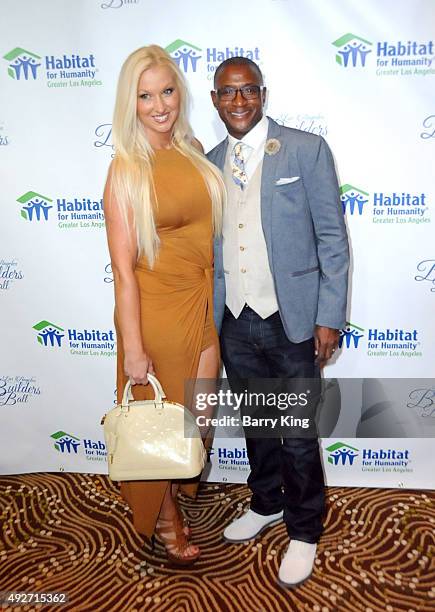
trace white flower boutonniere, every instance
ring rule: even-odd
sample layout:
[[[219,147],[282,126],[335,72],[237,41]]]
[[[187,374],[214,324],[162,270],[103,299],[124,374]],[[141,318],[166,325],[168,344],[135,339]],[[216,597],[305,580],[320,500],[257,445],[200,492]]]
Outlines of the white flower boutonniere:
[[[265,152],[269,155],[275,155],[280,150],[281,146],[281,145],[280,141],[274,138],[267,140],[265,146]]]

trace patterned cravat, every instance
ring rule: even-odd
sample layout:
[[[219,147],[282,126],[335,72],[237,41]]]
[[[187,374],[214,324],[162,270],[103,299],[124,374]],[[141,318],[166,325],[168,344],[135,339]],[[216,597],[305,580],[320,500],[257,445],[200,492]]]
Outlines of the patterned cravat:
[[[248,179],[245,170],[244,160],[243,153],[243,142],[237,142],[234,147],[233,151],[232,160],[232,177],[235,182],[242,190],[247,183]]]

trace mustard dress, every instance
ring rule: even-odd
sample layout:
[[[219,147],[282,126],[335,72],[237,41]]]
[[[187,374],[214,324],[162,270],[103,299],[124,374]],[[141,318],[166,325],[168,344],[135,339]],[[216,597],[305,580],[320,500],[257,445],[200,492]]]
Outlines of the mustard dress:
[[[185,404],[184,381],[196,378],[201,351],[214,344],[218,347],[218,339],[212,316],[213,240],[211,199],[202,176],[189,159],[175,148],[156,150],[153,173],[157,200],[155,218],[160,245],[154,268],[150,268],[145,258],[138,259],[135,272],[140,294],[140,322],[144,349],[151,358],[156,374],[162,385],[168,399]],[[121,494],[132,509],[134,526],[138,532],[149,537],[153,534],[164,495],[169,483],[165,481],[130,481],[121,483]],[[117,390],[119,403],[127,378],[124,373],[124,356],[122,336],[117,324],[115,311],[115,324],[117,332]],[[136,385],[132,388],[135,399],[148,399],[152,397],[152,387]],[[193,497],[197,488],[197,482],[186,481],[181,487],[184,493]]]

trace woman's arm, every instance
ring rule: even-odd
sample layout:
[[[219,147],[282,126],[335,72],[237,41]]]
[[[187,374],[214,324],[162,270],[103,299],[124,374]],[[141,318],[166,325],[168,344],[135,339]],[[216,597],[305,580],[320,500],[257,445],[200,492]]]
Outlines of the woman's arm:
[[[142,343],[140,321],[140,301],[138,284],[134,272],[137,256],[137,245],[132,212],[129,211],[127,228],[120,209],[111,192],[111,172],[110,169],[104,192],[104,208],[108,243],[114,277],[115,299],[117,318],[123,341],[125,374],[130,378],[132,384],[147,384],[147,372],[154,373],[152,362],[145,350]]]

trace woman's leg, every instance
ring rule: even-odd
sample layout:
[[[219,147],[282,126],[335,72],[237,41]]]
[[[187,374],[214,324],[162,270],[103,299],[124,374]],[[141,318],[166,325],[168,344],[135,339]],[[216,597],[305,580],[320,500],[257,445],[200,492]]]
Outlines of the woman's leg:
[[[219,349],[217,344],[213,344],[202,351],[199,361],[197,375],[197,379],[202,381],[199,385],[199,392],[212,392],[215,388],[215,383],[220,365],[219,358]],[[177,510],[175,499],[179,488],[179,483],[172,483],[166,490],[159,515],[159,519],[170,520],[176,520]],[[198,552],[199,548],[192,543],[185,549],[183,556],[192,556]],[[203,389],[204,384],[207,390]]]

